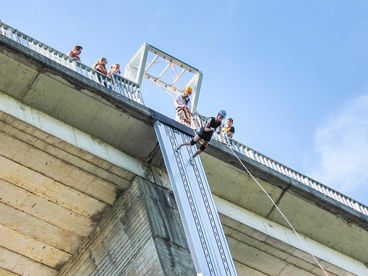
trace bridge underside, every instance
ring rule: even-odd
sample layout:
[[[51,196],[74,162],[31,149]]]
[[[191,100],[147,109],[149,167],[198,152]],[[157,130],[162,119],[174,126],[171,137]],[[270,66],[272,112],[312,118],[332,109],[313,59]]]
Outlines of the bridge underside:
[[[158,189],[170,189],[152,124],[153,120],[150,110],[112,93],[107,89],[49,62],[46,58],[25,51],[28,56],[18,53],[19,49],[13,49],[0,45],[0,201],[0,274],[39,275],[52,275],[74,262],[88,249],[91,257],[93,253],[91,236],[97,238],[102,229],[97,226],[105,224],[117,207],[116,203],[133,188],[134,178],[142,178]],[[266,168],[257,166],[249,160],[245,160],[271,196],[284,211],[299,232],[316,241],[355,259],[362,263],[368,263],[366,244],[368,245],[367,224],[361,224],[332,204],[326,203],[318,196],[296,188],[293,181]],[[308,254],[280,240],[274,238],[233,218],[220,210],[221,219],[239,275],[323,275]],[[262,193],[240,168],[236,161],[222,145],[215,144],[201,156],[213,194],[226,201],[282,225],[286,225]],[[180,232],[170,236],[152,236],[151,249],[155,248],[158,260],[152,264],[165,266],[157,237],[177,246],[186,248]],[[352,275],[335,265],[321,261],[332,275]],[[44,119],[41,112],[30,112],[25,106],[35,108],[67,124],[56,124],[54,120]],[[149,230],[154,228],[149,209],[146,209]],[[167,219],[164,209],[155,210],[155,216]],[[175,225],[180,223],[179,217],[171,217]],[[94,139],[93,143],[86,142],[88,134]],[[15,100],[19,101],[18,105],[10,106]],[[121,228],[127,230],[126,225],[122,222]],[[81,131],[87,136],[78,136]],[[130,237],[134,237],[134,232],[129,232]],[[109,147],[114,148],[113,155]],[[105,251],[109,248],[97,248]],[[111,238],[107,232],[106,239]]]
[[[123,197],[128,193],[134,179],[139,176],[109,162],[3,112],[0,112],[0,208],[2,216],[0,216],[0,266],[3,274],[55,275],[66,263],[65,272],[73,264],[77,268],[76,262],[90,261],[93,266],[91,253],[86,257],[81,248],[97,255],[109,250],[109,247],[97,247],[93,244],[101,241],[101,235],[103,240],[116,239],[116,233],[100,234],[111,219],[116,219],[114,209],[120,206],[114,206],[116,198]],[[227,238],[239,275],[322,275],[320,270],[308,254],[296,248],[222,214],[221,218]],[[155,210],[152,221],[158,219],[158,215],[163,220],[173,221],[180,225],[171,227],[181,229],[169,235],[166,233],[161,239],[168,240],[177,247],[187,248],[177,209],[175,219],[168,217],[164,208]],[[142,253],[141,259],[155,251],[158,259],[150,267],[155,271],[162,271],[159,255],[166,254],[158,245],[157,236],[147,237],[147,246]],[[168,181],[166,175],[161,172],[161,176],[155,175],[156,182],[144,181],[155,188],[156,198],[161,200],[164,207],[167,203],[162,193],[167,193]],[[322,262],[331,275],[352,275],[334,265]],[[130,209],[133,202],[124,202],[119,219]],[[152,208],[141,210],[149,214],[142,220],[149,230],[149,216]],[[126,237],[129,222],[117,224]],[[160,225],[158,233],[166,232],[167,225]],[[137,235],[143,234],[134,227],[131,231]],[[97,262],[96,267],[88,267],[92,270],[103,265]],[[114,262],[104,263],[114,268]]]
[[[120,189],[127,188],[134,175],[116,166],[35,128],[0,111],[0,246],[1,250],[0,267],[19,274],[42,275],[54,274],[81,246],[83,240],[91,233],[105,213],[111,208]]]

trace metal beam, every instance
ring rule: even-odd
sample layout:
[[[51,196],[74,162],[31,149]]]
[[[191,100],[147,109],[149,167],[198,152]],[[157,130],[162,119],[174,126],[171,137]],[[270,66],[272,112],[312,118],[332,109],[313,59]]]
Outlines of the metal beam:
[[[194,152],[194,147],[185,147],[178,151],[174,149],[180,144],[191,139],[191,137],[169,126],[157,121],[154,125],[162,153],[179,210],[190,249],[197,273],[205,275],[237,275],[230,251],[226,240],[218,214],[206,176],[203,166],[199,157],[195,159],[194,165],[189,164],[189,158]]]
[[[125,68],[124,77],[128,78],[137,83],[141,86],[143,78],[144,77],[148,80],[153,82],[163,89],[171,93],[178,95],[182,95],[186,86],[192,86],[192,98],[191,111],[195,113],[198,102],[202,78],[202,72],[186,63],[147,43],[144,43],[132,58]],[[157,73],[158,74],[151,73],[150,69],[155,68],[155,64],[159,63],[158,60],[164,62],[166,66]],[[164,80],[161,79],[170,72],[174,73],[174,77],[172,81]],[[186,73],[192,76],[189,81],[183,81],[183,77]],[[147,63],[147,58],[150,53],[154,55],[151,61]],[[180,68],[179,72],[176,70]]]

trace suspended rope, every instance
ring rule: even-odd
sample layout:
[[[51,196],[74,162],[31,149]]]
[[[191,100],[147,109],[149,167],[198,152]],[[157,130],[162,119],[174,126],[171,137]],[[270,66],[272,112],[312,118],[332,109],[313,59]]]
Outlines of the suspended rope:
[[[266,195],[287,223],[293,231],[301,243],[305,248],[307,252],[311,255],[316,263],[320,268],[323,272],[325,276],[329,276],[315,256],[311,251],[307,245],[297,232],[291,223],[287,218],[282,211],[267,192],[264,188],[259,182],[252,174],[249,170],[244,164],[236,153],[233,149],[230,143],[228,138],[226,136],[225,141],[226,139],[226,144],[240,163],[245,170],[249,175],[256,183]]]

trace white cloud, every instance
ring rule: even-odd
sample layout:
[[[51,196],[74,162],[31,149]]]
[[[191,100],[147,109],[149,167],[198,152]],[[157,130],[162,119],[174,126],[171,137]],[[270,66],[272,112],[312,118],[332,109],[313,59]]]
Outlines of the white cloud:
[[[319,126],[315,134],[314,147],[318,157],[316,164],[313,165],[313,170],[309,173],[312,177],[333,188],[365,204],[368,204],[368,94],[360,97],[348,103],[339,111],[332,115]]]

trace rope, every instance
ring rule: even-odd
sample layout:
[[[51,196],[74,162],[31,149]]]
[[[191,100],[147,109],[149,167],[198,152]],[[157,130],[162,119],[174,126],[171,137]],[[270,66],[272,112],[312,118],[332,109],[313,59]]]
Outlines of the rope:
[[[226,139],[226,144],[230,149],[235,157],[236,157],[245,170],[257,184],[266,195],[281,215],[287,223],[290,226],[294,233],[300,241],[307,251],[313,258],[316,263],[320,268],[323,272],[325,276],[329,276],[320,263],[315,256],[311,251],[307,245],[300,236],[297,232],[293,226],[284,214],[271,197],[264,188],[257,180],[252,174],[249,170],[244,164],[233,149],[232,148],[230,144],[228,139]]]

